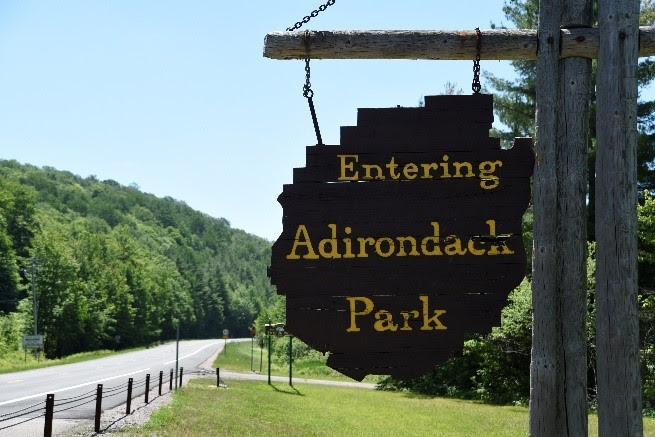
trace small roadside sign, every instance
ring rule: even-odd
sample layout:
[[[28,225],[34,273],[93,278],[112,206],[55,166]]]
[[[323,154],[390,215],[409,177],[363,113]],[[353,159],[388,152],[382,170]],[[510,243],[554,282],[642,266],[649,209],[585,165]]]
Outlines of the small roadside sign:
[[[24,349],[39,349],[43,347],[43,343],[44,337],[43,335],[26,335],[28,336],[23,336],[22,345]]]
[[[229,338],[229,330],[227,329],[223,329],[223,338],[225,339]]]

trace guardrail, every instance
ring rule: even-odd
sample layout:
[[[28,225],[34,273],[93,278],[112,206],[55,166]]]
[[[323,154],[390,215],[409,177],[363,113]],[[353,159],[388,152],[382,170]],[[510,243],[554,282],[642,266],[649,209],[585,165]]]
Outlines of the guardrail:
[[[81,407],[95,402],[94,427],[96,433],[100,433],[100,425],[102,410],[102,400],[121,395],[126,396],[126,407],[125,416],[131,415],[132,409],[133,391],[144,386],[144,404],[148,404],[150,400],[150,392],[156,388],[150,385],[151,375],[146,373],[145,378],[137,382],[130,377],[126,383],[106,389],[102,384],[97,384],[96,388],[76,396],[66,398],[56,399],[54,394],[47,394],[45,400],[9,413],[0,414],[0,431],[10,428],[44,417],[44,437],[51,437],[54,416],[59,413]],[[162,388],[167,382],[169,386],[169,392],[173,391],[174,376],[172,370],[167,380],[164,376],[164,372],[160,371],[158,376],[157,397],[162,396]],[[193,370],[186,375],[213,376],[214,372],[199,370]],[[181,366],[176,388],[182,388],[184,370]],[[220,369],[216,367],[216,385],[220,388]],[[3,425],[3,423],[15,420],[19,418],[18,422]]]

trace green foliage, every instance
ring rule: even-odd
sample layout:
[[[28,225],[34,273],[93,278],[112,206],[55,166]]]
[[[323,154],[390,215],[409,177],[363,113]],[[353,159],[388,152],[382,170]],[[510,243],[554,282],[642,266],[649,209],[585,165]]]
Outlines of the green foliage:
[[[229,328],[233,336],[246,336],[250,325],[262,307],[268,304],[275,293],[265,274],[270,257],[270,242],[230,227],[226,220],[213,218],[193,210],[182,202],[169,198],[160,199],[131,187],[125,187],[112,180],[100,182],[94,177],[84,178],[48,167],[41,169],[11,161],[0,161],[0,310],[21,321],[21,335],[30,332],[33,321],[28,257],[37,258],[36,280],[39,332],[45,335],[45,350],[48,357],[58,357],[82,351],[104,348],[124,348],[172,338],[179,320],[182,335],[188,337],[218,337],[223,328]],[[0,330],[0,341],[18,348],[19,338],[5,330]],[[19,276],[22,267],[27,273]],[[17,303],[26,297],[24,305]]]

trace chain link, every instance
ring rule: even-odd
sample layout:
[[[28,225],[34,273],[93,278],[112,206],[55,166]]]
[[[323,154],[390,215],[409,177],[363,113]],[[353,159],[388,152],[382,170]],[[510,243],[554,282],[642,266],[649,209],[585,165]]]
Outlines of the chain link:
[[[323,145],[319,126],[313,101],[314,92],[311,88],[310,75],[311,77],[310,62],[310,35],[308,30],[305,30],[304,35],[304,40],[306,53],[305,64],[305,74],[306,78],[305,83],[303,86],[303,95],[307,100],[317,140],[317,145]],[[334,4],[336,0],[328,0],[326,3],[321,5],[315,10],[301,20],[297,22],[292,26],[285,29],[288,31],[294,31],[300,29],[305,24],[315,17],[321,12],[325,11],[328,7]]]
[[[480,75],[481,39],[481,32],[479,28],[480,27],[476,27],[476,56],[473,65],[473,76],[472,89],[475,94],[479,94],[481,90]]]
[[[329,0],[324,4],[319,6],[318,9],[314,10],[308,15],[301,20],[297,22],[292,26],[285,29],[288,31],[294,31],[299,29],[305,24],[309,22],[312,18],[316,17],[319,13],[324,11],[330,6],[334,4],[336,0]]]

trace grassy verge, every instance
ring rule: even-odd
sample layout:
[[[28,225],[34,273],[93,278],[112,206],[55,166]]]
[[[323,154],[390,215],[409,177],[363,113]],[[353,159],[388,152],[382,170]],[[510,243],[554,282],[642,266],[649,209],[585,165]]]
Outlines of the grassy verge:
[[[314,352],[308,356],[293,360],[293,377],[321,379],[344,381],[355,381],[326,366],[326,358],[319,353]],[[239,372],[251,372],[251,341],[243,342],[228,343],[225,350],[218,356],[214,363],[214,367]],[[260,372],[260,362],[262,374],[267,374],[268,368],[268,355],[267,348],[260,349],[256,341],[253,348],[252,369],[256,372]],[[273,359],[271,367],[271,375],[289,377],[289,367],[288,358],[283,361]],[[379,376],[367,376],[363,382],[378,383]],[[288,338],[277,341],[289,342]]]
[[[45,359],[41,353],[39,360],[30,352],[25,353],[19,351],[8,354],[4,356],[0,357],[0,374],[30,370],[65,364],[69,364],[102,358],[109,356],[145,349],[145,347],[139,347],[135,348],[125,349],[119,351],[107,350],[101,350],[79,353],[58,359]]]
[[[294,389],[284,384],[270,386],[260,382],[230,381],[227,389],[217,389],[211,380],[194,380],[174,395],[173,403],[156,412],[143,428],[128,431],[130,435],[145,436],[282,436],[395,436],[399,435],[416,436],[422,435],[441,436],[526,436],[528,431],[528,409],[523,407],[502,407],[451,399],[418,397],[405,393],[297,384]],[[655,419],[644,418],[644,435],[653,435],[655,431]],[[597,417],[589,415],[589,435],[597,435]]]

